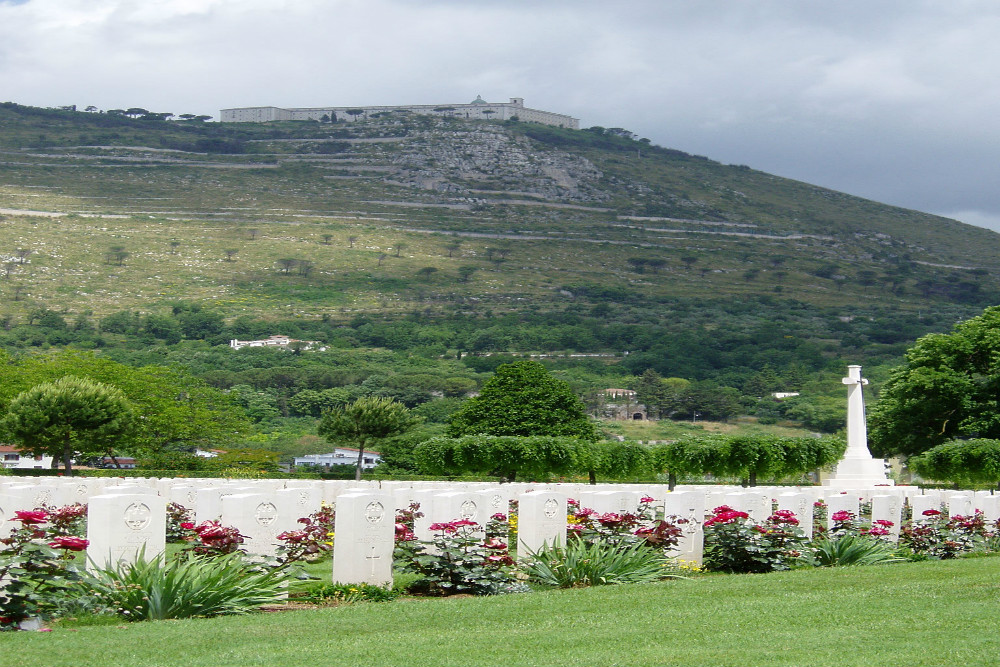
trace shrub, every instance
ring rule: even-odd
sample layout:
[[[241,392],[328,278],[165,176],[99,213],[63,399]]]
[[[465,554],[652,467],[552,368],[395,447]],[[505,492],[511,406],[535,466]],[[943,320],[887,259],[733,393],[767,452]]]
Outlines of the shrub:
[[[858,535],[847,534],[839,536],[821,536],[813,540],[807,553],[801,557],[801,562],[818,567],[874,565],[900,562],[906,559],[897,555],[895,546],[876,538]]]
[[[147,559],[141,551],[135,563],[123,563],[96,570],[81,584],[83,592],[96,597],[104,605],[128,620],[153,620],[245,614],[258,610],[261,605],[282,601],[286,591],[287,574],[280,570],[257,570],[244,563],[240,554],[231,554],[208,559],[188,551],[171,560],[158,557]]]
[[[278,550],[278,563],[283,566],[302,560],[311,561],[319,560],[330,553],[333,547],[335,512],[332,506],[326,503],[322,503],[321,508],[308,516],[296,520],[304,527],[294,531],[286,531],[278,535],[277,539],[281,541]]]
[[[86,549],[88,540],[70,535],[49,534],[45,524],[50,523],[50,513],[44,510],[28,511],[16,511],[13,520],[20,523],[20,527],[12,530],[9,536],[0,540],[0,630],[16,629],[20,623],[34,616],[43,616],[55,608],[73,583],[81,574],[72,562],[72,553]]]
[[[166,507],[166,542],[180,542],[185,540],[190,534],[190,528],[184,527],[187,525],[193,526],[193,512],[180,504],[175,502],[169,502]]]
[[[704,563],[706,569],[737,573],[758,573],[790,569],[791,564],[802,555],[806,539],[793,513],[787,510],[778,510],[761,525],[751,520],[747,513],[734,510],[726,505],[713,509],[713,516],[704,522],[705,534]]]
[[[533,553],[525,568],[531,580],[545,585],[564,588],[633,583],[644,583],[658,580],[667,576],[675,576],[664,569],[668,563],[662,551],[648,545],[644,542],[622,543],[607,539],[586,540],[570,536],[566,546],[545,546],[537,553]]]
[[[507,544],[495,537],[484,538],[477,523],[466,519],[460,519],[451,522],[431,524],[430,528],[437,533],[429,544],[413,540],[398,541],[394,556],[403,570],[417,574],[422,577],[411,585],[411,591],[434,595],[451,595],[461,593],[480,595],[496,594],[518,590],[513,568],[514,562],[509,553]],[[427,546],[432,547],[432,552],[428,552]]]
[[[913,521],[900,530],[900,545],[908,551],[912,559],[932,558],[937,559],[948,559],[957,557],[962,554],[989,547],[996,535],[995,526],[991,527],[987,525],[982,512],[977,511],[971,516],[955,516],[948,518],[939,510],[930,509],[923,511],[923,517]]]
[[[323,582],[316,582],[315,584],[306,588],[297,596],[298,600],[321,604],[329,604],[333,603],[348,604],[365,601],[380,602],[389,602],[399,597],[400,592],[394,589],[365,584],[346,584]]]

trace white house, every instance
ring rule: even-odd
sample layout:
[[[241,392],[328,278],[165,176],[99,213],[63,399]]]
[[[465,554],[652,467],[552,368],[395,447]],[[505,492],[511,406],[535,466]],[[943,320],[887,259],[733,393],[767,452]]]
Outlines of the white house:
[[[0,457],[2,457],[2,466],[6,468],[29,469],[51,469],[53,460],[51,456],[38,456],[22,455],[16,447],[9,445],[0,445]]]
[[[328,468],[332,465],[356,465],[359,450],[355,448],[340,447],[329,453],[308,455],[294,458],[294,466],[307,465],[316,465]],[[366,450],[363,455],[362,468],[369,469],[376,467],[382,459],[379,452]]]

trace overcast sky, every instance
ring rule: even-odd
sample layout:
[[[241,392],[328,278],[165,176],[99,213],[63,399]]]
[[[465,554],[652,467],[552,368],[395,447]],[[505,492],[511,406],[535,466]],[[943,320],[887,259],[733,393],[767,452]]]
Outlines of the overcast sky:
[[[103,109],[137,106],[156,111],[218,115],[226,107],[464,103],[480,95],[492,102],[523,96],[526,106],[577,116],[583,126],[626,127],[657,144],[1000,230],[1000,4],[994,0],[618,0],[145,0],[0,0],[0,100],[38,106],[93,105]]]

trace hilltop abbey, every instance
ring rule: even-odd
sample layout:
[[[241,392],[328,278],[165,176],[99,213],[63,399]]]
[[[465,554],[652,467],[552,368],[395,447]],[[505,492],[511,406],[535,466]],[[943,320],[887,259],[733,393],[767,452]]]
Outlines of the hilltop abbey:
[[[324,117],[350,122],[380,113],[410,113],[485,120],[517,120],[525,122],[533,122],[579,130],[579,119],[566,115],[524,107],[524,98],[511,98],[509,103],[490,103],[478,96],[469,104],[344,107],[296,108],[253,107],[222,109],[220,115],[221,122],[251,122],[320,120]]]

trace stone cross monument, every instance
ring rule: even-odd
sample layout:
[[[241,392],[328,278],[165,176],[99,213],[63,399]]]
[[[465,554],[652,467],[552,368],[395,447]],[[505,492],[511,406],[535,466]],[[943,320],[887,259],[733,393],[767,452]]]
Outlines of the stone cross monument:
[[[848,377],[841,379],[848,388],[847,423],[847,448],[844,456],[829,479],[825,480],[823,484],[830,487],[858,489],[879,485],[893,485],[893,481],[886,477],[884,459],[874,459],[868,449],[863,387],[869,382],[861,377],[861,365],[850,365],[848,369]]]

